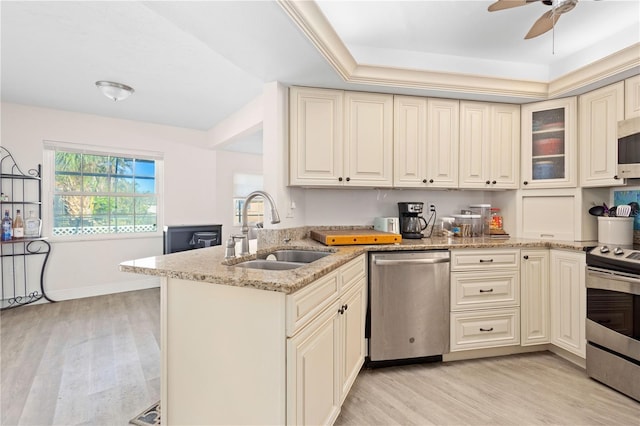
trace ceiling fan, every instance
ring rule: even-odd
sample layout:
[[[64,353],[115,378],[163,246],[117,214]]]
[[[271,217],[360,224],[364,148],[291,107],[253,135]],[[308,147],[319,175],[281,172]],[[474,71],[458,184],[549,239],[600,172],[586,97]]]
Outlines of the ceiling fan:
[[[524,38],[529,39],[536,37],[552,29],[562,14],[569,12],[576,6],[578,0],[499,0],[488,7],[488,11],[492,12],[525,5],[539,1],[547,5],[552,6],[552,9],[543,14],[533,25]]]

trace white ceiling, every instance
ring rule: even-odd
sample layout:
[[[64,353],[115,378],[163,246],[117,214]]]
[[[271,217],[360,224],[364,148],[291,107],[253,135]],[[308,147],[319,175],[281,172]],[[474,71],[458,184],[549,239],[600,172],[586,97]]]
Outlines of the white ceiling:
[[[1,23],[1,100],[11,102],[203,130],[207,130],[261,94],[263,82],[278,81],[288,84],[368,90],[372,87],[344,82],[276,1],[167,1],[159,2],[107,1],[41,2],[4,0],[0,3]],[[640,2],[633,0],[580,1],[576,8],[560,19],[555,30],[528,42],[522,39],[532,24],[548,7],[539,2],[518,8],[490,13],[486,10],[491,1],[351,1],[319,1],[318,5],[358,63],[415,69],[477,74],[528,80],[546,81],[640,41]],[[98,80],[111,80],[132,86],[137,91],[128,100],[115,103],[100,94],[93,84]],[[379,87],[375,90],[414,94],[423,92],[402,88]]]

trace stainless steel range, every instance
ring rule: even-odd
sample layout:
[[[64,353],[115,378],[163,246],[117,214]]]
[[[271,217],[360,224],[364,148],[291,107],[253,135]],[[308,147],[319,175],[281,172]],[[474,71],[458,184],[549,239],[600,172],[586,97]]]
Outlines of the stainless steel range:
[[[586,254],[587,272],[586,276],[587,298],[587,310],[586,331],[587,345],[586,358],[587,372],[589,376],[639,401],[640,401],[640,247],[629,248],[619,247],[610,247],[600,245]]]

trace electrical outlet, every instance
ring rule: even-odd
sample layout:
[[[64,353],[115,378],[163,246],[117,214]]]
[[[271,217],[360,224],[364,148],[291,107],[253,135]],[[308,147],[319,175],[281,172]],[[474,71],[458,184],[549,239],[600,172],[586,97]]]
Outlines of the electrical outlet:
[[[429,212],[434,212],[436,211],[436,207],[435,204],[429,203],[428,204],[429,208]]]

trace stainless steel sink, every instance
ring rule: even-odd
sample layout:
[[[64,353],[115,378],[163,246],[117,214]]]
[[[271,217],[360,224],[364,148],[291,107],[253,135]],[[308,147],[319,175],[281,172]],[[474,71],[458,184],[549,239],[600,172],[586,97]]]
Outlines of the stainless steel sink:
[[[270,253],[265,253],[258,255],[258,259],[272,259],[281,262],[287,262],[310,263],[331,254],[331,252],[308,250],[278,250]]]
[[[277,261],[271,260],[258,259],[254,260],[251,260],[239,263],[233,266],[244,268],[256,269],[269,270],[288,270],[298,268],[305,265],[305,263],[295,262]]]
[[[286,270],[295,269],[332,254],[331,252],[318,251],[312,250],[288,250],[278,250],[257,255],[257,259],[246,261],[233,265],[237,267],[267,270]]]

